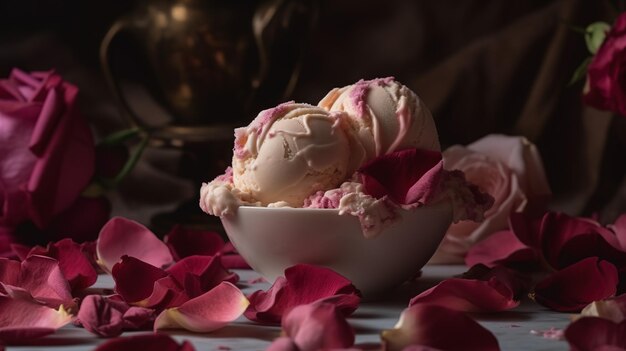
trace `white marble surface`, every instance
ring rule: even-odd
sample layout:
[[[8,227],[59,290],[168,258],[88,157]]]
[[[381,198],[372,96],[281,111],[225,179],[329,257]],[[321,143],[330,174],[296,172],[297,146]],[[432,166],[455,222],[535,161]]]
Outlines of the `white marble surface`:
[[[527,299],[516,309],[498,313],[472,315],[475,319],[495,334],[503,350],[568,350],[567,342],[548,339],[532,334],[533,330],[541,331],[556,328],[562,329],[569,323],[570,314],[552,312]],[[420,279],[414,284],[404,285],[381,300],[363,302],[359,308],[349,319],[357,334],[356,343],[368,349],[379,349],[374,345],[380,342],[379,334],[381,330],[392,328],[396,323],[401,311],[407,306],[410,297],[444,279],[465,271],[464,266],[426,266]],[[196,334],[179,331],[169,333],[179,340],[189,339],[195,346],[197,350],[232,350],[264,350],[280,333],[280,328],[258,325],[242,317],[223,329],[209,334]],[[30,346],[6,347],[10,351],[19,351],[63,350],[84,351],[91,350],[106,339],[99,339],[83,329],[72,326],[66,326],[44,340],[36,341]],[[268,283],[250,283],[259,276],[254,271],[236,270],[241,278],[239,285],[245,293],[270,287]],[[114,285],[110,276],[101,276],[93,289],[109,289]],[[454,331],[450,330],[451,338]],[[128,332],[123,335],[135,334]]]

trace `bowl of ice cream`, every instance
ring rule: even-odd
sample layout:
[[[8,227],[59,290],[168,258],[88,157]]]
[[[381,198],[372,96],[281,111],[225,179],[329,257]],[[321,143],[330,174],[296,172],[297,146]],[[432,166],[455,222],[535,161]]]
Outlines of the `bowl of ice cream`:
[[[272,281],[288,267],[298,263],[316,264],[329,267],[344,275],[366,294],[378,292],[399,284],[418,272],[433,254],[453,219],[479,219],[490,200],[466,182],[461,172],[444,171],[436,127],[431,114],[414,92],[391,78],[358,82],[342,88],[333,89],[316,105],[288,102],[261,112],[248,126],[236,129],[232,166],[212,181],[203,184],[200,193],[200,206],[207,214],[219,216],[232,243],[253,268]]]
[[[415,276],[434,253],[452,220],[452,208],[450,202],[443,202],[435,205],[422,207],[399,213],[400,218],[383,229],[380,234],[372,238],[364,237],[357,217],[349,215],[339,215],[337,209],[281,208],[243,206],[238,209],[237,215],[222,217],[222,222],[230,240],[252,268],[271,281],[282,275],[286,268],[298,263],[308,263],[328,267],[345,276],[366,296],[390,289]]]

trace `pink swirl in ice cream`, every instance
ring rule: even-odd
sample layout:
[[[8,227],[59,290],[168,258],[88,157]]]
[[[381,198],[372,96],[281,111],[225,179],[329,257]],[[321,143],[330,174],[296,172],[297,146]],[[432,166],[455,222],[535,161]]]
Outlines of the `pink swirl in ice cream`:
[[[416,94],[405,86],[399,83],[392,77],[362,80],[354,84],[341,88],[334,88],[320,101],[318,105],[330,111],[341,111],[347,113],[353,129],[365,150],[360,163],[397,150],[408,148],[420,148],[430,150],[440,151],[438,136],[434,121],[429,111]]]

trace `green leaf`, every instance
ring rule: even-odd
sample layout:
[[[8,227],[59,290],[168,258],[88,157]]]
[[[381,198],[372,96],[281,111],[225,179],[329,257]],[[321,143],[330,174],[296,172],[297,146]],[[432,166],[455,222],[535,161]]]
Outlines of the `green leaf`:
[[[606,34],[610,29],[610,25],[605,22],[595,22],[586,27],[585,32],[585,39],[587,47],[589,51],[592,55],[596,54],[598,50],[605,40]]]
[[[592,59],[592,57],[588,57],[578,66],[568,84],[568,86],[570,86],[574,84],[583,79],[586,75],[588,66],[590,63]]]
[[[101,140],[98,144],[104,146],[111,146],[120,144],[126,141],[136,137],[143,131],[139,128],[130,128],[113,133],[107,136]]]

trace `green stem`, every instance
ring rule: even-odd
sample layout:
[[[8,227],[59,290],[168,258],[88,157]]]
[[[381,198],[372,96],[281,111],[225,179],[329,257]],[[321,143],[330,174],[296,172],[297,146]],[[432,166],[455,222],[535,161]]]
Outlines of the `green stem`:
[[[110,134],[103,139],[97,144],[104,146],[111,146],[120,144],[137,136],[143,131],[139,128],[135,127],[136,128],[132,128],[123,130]]]
[[[147,146],[149,139],[149,135],[144,135],[140,143],[135,149],[131,155],[128,160],[124,165],[122,169],[116,176],[113,180],[113,184],[116,186],[132,171],[138,162],[143,152]]]

